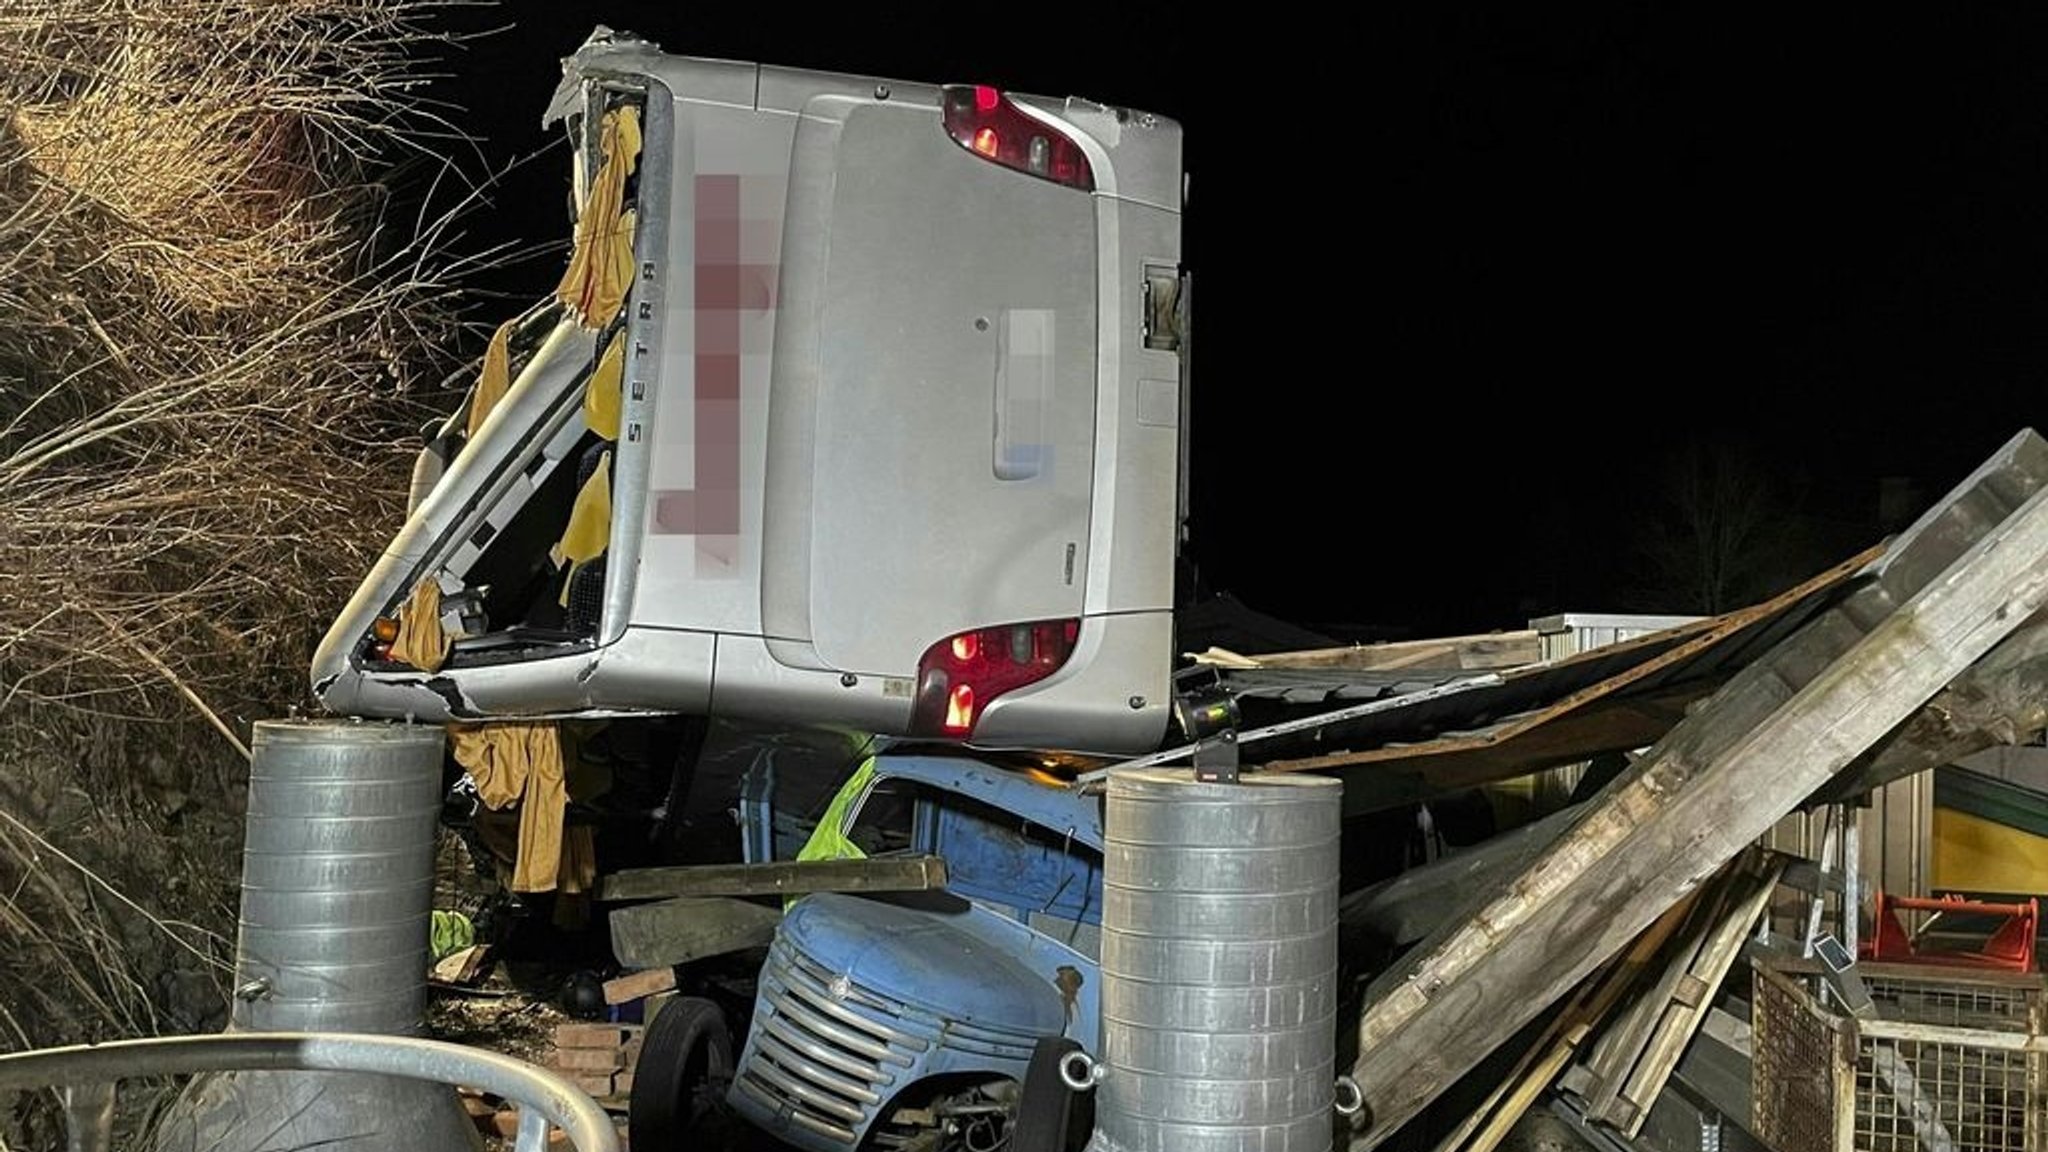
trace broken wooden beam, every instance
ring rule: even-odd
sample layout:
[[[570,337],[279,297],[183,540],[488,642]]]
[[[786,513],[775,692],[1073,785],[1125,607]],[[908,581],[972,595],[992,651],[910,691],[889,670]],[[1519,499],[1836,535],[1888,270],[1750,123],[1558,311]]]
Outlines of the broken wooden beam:
[[[1360,1022],[1354,1077],[1364,1099],[1350,1148],[1376,1148],[1442,1092],[1866,750],[2048,603],[2048,441],[2026,429],[1897,540],[1849,593],[1741,671],[1603,790],[1584,817],[1496,896],[1417,946],[1369,988]]]
[[[728,897],[679,897],[668,900],[622,907],[611,911],[608,918],[613,956],[628,968],[650,968],[683,964],[697,960],[769,944],[782,915],[779,909]]]
[[[2048,726],[2048,620],[2038,617],[2023,626],[1948,685],[1899,728],[1807,802],[1807,807],[1847,801],[1917,772],[1948,765],[1989,748],[2022,744]]]
[[[1666,966],[1653,987],[1612,1019],[1604,1022],[1584,1060],[1566,1073],[1559,1086],[1580,1098],[1586,1118],[1618,1129],[1632,1139],[1638,1136],[1650,1110],[1705,1017],[1779,879],[1786,858],[1762,849],[1752,849],[1725,871],[1666,955]]]
[[[1452,671],[1461,670],[1485,671],[1520,667],[1542,660],[1541,638],[1533,629],[1413,640],[1259,654],[1245,659],[1247,666],[1265,668],[1338,668],[1369,671],[1412,670]]]
[[[1463,1123],[1437,1143],[1435,1152],[1492,1152],[1506,1139],[1517,1122],[1564,1069],[1597,1024],[1648,969],[1657,952],[1690,914],[1691,897],[1676,903],[1639,935],[1629,949],[1585,980],[1569,1001],[1550,1020],[1535,1043],[1520,1056],[1515,1066]]]
[[[947,876],[943,859],[930,855],[915,856],[677,866],[622,870],[601,878],[597,898],[613,902],[681,897],[712,897],[791,896],[819,892],[870,892],[935,890],[945,887]]]

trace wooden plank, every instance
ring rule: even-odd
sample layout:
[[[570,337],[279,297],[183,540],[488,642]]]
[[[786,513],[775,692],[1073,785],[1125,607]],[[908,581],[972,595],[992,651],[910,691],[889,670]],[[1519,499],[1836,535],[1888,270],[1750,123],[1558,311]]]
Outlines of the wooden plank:
[[[1367,990],[1353,1074],[1365,1098],[1353,1151],[1376,1147],[1515,1031],[1899,723],[2048,602],[2048,468],[2001,467],[1999,463],[2048,461],[2048,442],[2028,430],[1891,548],[1854,590],[1746,667],[1607,788],[1593,810],[1492,901],[1409,952]],[[1985,512],[2001,500],[2011,510],[2000,519]]]
[[[1807,806],[1845,801],[1927,769],[1943,766],[1992,747],[2017,744],[2048,727],[2048,621],[2037,616],[1945,687],[1867,757],[1829,783]]]
[[[1585,1114],[1589,1119],[1610,1120],[1639,1057],[1648,1044],[1685,971],[1693,964],[1703,937],[1725,915],[1732,875],[1726,869],[1702,890],[1692,912],[1666,952],[1654,983],[1639,992],[1627,1009],[1606,1022],[1590,1049],[1586,1065],[1593,1076],[1590,1086],[1577,1092],[1586,1101]]]
[[[623,870],[608,875],[599,880],[598,899],[615,902],[691,896],[708,897],[790,896],[818,892],[923,891],[943,888],[946,882],[945,862],[937,856],[919,856],[678,866]]]
[[[778,908],[725,897],[680,897],[674,899],[615,908],[609,913],[610,937],[614,957],[626,968],[647,968],[678,965],[705,958],[763,946],[771,941],[782,914]]]
[[[1641,976],[1660,949],[1690,914],[1692,900],[1683,898],[1641,934],[1622,957],[1582,985],[1572,1001],[1473,1114],[1437,1145],[1437,1152],[1491,1152],[1579,1050],[1591,1026],[1610,1011],[1617,1000]]]
[[[1638,1136],[1657,1097],[1661,1093],[1708,1014],[1711,1001],[1720,988],[1776,885],[1777,868],[1766,864],[1763,875],[1751,875],[1738,903],[1730,913],[1722,917],[1697,952],[1693,967],[1684,978],[1703,989],[1700,996],[1688,1003],[1680,1002],[1664,1014],[1619,1096],[1626,1108],[1614,1114],[1631,1140]]]
[[[1702,892],[1694,915],[1665,954],[1657,982],[1634,999],[1626,1011],[1607,1021],[1590,1051],[1585,1075],[1566,1084],[1583,1101],[1585,1117],[1618,1128],[1637,1128],[1707,1009],[1774,887],[1786,858],[1753,847],[1721,871]]]
[[[609,1005],[623,1004],[654,994],[671,990],[677,987],[675,972],[672,968],[664,967],[645,970],[618,977],[603,984],[605,1002]]]
[[[1533,664],[1541,659],[1541,639],[1537,632],[1528,629],[1407,641],[1396,641],[1271,653],[1242,658],[1249,667],[1306,669],[1337,668],[1353,670],[1497,670]]]

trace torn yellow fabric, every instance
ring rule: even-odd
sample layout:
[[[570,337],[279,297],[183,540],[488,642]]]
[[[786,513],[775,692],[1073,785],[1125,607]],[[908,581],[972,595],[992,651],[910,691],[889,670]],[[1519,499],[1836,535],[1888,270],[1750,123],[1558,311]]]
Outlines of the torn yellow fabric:
[[[577,268],[578,257],[572,257],[571,273],[565,277],[561,298],[584,328],[600,329],[619,313],[631,281],[633,258],[632,243],[637,214],[628,210],[600,230],[588,249],[579,240],[578,255],[588,251],[592,254],[582,260],[582,269]]]
[[[587,384],[583,409],[586,425],[595,434],[607,441],[617,442],[621,416],[622,396],[624,331],[613,334]]]
[[[575,497],[569,521],[553,553],[557,565],[566,565],[568,570],[557,602],[566,608],[569,597],[569,580],[582,565],[602,554],[608,542],[611,512],[611,453],[607,449],[601,455],[597,466]]]
[[[634,214],[624,210],[625,184],[635,169],[642,145],[638,108],[627,104],[606,113],[600,128],[601,165],[592,182],[577,220],[570,264],[557,289],[557,297],[585,328],[601,328],[617,313],[631,280]]]
[[[441,590],[437,580],[431,576],[419,583],[406,602],[400,605],[398,613],[398,632],[391,645],[390,657],[430,673],[439,672],[450,650],[450,641],[442,627],[440,617]]]
[[[511,382],[509,347],[509,336],[516,321],[508,320],[499,326],[487,346],[478,378],[472,392],[466,429],[466,443],[474,438],[488,416],[509,390]]]
[[[568,800],[559,730],[554,722],[496,722],[480,724],[449,724],[448,729],[455,760],[474,779],[481,802],[491,810],[502,810],[516,803],[521,808],[511,885],[514,892],[547,892],[556,890],[563,872],[565,852],[564,824]]]

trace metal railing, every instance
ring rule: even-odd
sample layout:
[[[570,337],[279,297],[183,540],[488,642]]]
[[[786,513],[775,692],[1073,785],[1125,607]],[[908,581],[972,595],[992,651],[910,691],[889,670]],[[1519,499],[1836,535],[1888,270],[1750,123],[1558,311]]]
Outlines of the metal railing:
[[[0,1055],[0,1091],[57,1088],[64,1107],[68,1152],[111,1152],[115,1094],[119,1079],[249,1071],[305,1071],[366,1073],[470,1087],[505,1098],[520,1105],[514,1152],[544,1152],[551,1127],[561,1129],[578,1152],[620,1152],[615,1122],[587,1094],[559,1076],[515,1058],[486,1050],[419,1038],[347,1033],[233,1033],[117,1041]]]

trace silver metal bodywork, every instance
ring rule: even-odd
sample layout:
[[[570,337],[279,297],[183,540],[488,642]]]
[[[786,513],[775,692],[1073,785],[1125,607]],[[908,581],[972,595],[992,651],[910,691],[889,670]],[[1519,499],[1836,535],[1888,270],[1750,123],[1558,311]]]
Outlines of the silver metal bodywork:
[[[518,374],[510,394],[423,497],[391,548],[335,623],[313,662],[314,688],[332,710],[357,715],[473,718],[694,712],[905,733],[921,653],[964,630],[1043,619],[1080,619],[1078,649],[1053,677],[994,699],[973,732],[974,744],[1126,752],[1157,746],[1168,713],[1173,566],[1178,537],[1183,376],[1179,351],[1146,347],[1146,277],[1179,277],[1180,129],[1170,120],[1079,100],[1010,99],[1081,144],[1095,175],[1092,193],[1005,168],[974,155],[946,135],[937,86],[676,56],[602,31],[571,60],[549,116],[571,119],[620,91],[642,102],[645,136],[637,187],[636,276],[627,306],[628,356],[601,627],[586,640],[500,662],[455,662],[434,677],[365,663],[364,636],[429,574],[456,588],[494,507],[513,506],[581,433],[580,388],[593,337],[566,320]]]
[[[1196,782],[1190,769],[1147,768],[1112,775],[1105,800],[1101,996],[1102,1028],[1092,1152],[1329,1152],[1333,1139],[1337,955],[1338,845],[1342,784],[1334,779],[1296,775],[1246,775],[1236,784]]]

